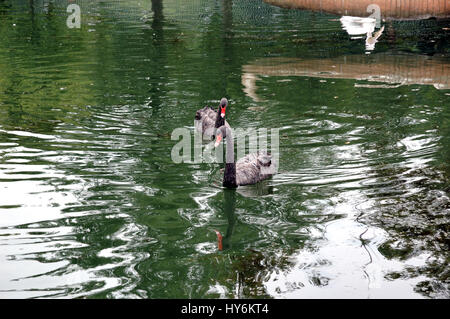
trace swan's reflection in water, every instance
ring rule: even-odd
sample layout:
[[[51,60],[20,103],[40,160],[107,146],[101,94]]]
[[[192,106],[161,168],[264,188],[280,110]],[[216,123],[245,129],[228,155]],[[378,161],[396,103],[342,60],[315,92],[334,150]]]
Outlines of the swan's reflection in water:
[[[236,199],[237,193],[245,197],[250,197],[255,198],[264,195],[273,194],[274,189],[269,180],[258,183],[254,185],[240,187],[236,189],[224,189],[223,194],[223,204],[222,208],[223,212],[223,216],[227,219],[228,225],[225,233],[223,234],[219,231],[215,229],[213,230],[216,232],[218,244],[217,245],[219,251],[231,249],[232,247],[232,242],[231,238],[234,230],[237,219],[235,212],[236,206]]]
[[[375,45],[378,41],[378,39],[382,34],[384,30],[384,26],[383,25],[380,29],[372,34],[373,33],[367,33],[366,44],[366,54],[370,54],[370,51],[372,51],[375,49]]]
[[[377,20],[373,18],[368,18],[347,16],[343,16],[340,20],[342,27],[351,37],[351,39],[359,39],[366,35],[365,45],[366,47],[366,54],[368,54],[375,49],[375,45],[378,41],[378,39],[384,31],[384,25],[379,30],[375,32],[375,28],[377,24]]]
[[[272,195],[274,192],[273,180],[274,176],[271,179],[260,182],[254,185],[245,186],[243,187],[239,187],[236,191],[241,195],[244,197],[251,198],[257,198],[261,196],[268,195]]]
[[[232,248],[232,243],[231,239],[236,222],[237,218],[235,214],[236,198],[236,191],[232,189],[225,189],[223,193],[224,197],[223,198],[223,213],[227,220],[228,224],[225,235],[223,237],[217,229],[216,232],[218,239],[218,250],[226,250]]]

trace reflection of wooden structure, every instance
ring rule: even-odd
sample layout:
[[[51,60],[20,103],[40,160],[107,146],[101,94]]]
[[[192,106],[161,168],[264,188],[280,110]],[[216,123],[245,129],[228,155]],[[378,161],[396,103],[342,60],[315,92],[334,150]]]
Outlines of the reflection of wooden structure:
[[[373,11],[371,10],[367,11],[368,7],[372,5],[377,5],[380,9],[381,18],[386,19],[418,19],[434,17],[441,18],[450,16],[450,0],[263,0],[267,3],[283,7],[310,10],[321,11],[338,15],[346,15],[366,17]]]
[[[392,87],[415,84],[424,85],[432,85],[437,89],[450,89],[449,77],[450,71],[450,63],[443,59],[419,55],[395,55],[383,53],[382,54],[341,56],[336,58],[322,59],[272,58],[259,59],[250,64],[243,66],[242,84],[247,95],[258,101],[256,82],[259,76],[297,76],[346,79],[352,79],[373,82],[378,82],[372,84],[364,83],[354,84],[359,86],[374,87]]]

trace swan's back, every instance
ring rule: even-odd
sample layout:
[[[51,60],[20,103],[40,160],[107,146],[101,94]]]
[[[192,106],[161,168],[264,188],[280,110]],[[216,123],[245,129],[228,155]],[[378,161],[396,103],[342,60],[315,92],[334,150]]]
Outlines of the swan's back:
[[[217,115],[217,112],[214,110],[209,106],[205,106],[205,107],[197,111],[196,114],[195,119],[201,121],[202,126],[198,128],[200,129],[201,128],[203,134],[209,128],[214,128],[215,123]]]
[[[196,114],[195,119],[199,121],[201,121],[201,125],[197,126],[197,129],[202,132],[203,135],[208,138],[212,137],[214,135],[215,129],[214,131],[216,119],[218,114],[217,110],[215,110],[211,107],[209,106],[205,106],[205,107],[197,111]],[[225,120],[225,126],[230,127],[228,123]]]
[[[257,183],[270,177],[275,173],[275,163],[273,163],[271,154],[266,151],[259,151],[256,153],[248,154],[248,155],[240,159],[236,162],[236,179],[237,185],[248,185]]]

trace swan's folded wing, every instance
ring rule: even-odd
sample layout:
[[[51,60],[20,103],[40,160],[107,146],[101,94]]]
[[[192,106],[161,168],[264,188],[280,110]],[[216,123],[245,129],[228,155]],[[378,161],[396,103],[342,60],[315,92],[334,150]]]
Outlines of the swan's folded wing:
[[[202,109],[198,110],[196,114],[195,119],[201,121],[201,125],[202,133],[206,135],[211,136],[213,132],[209,132],[214,128],[217,115],[217,111],[213,110],[211,107],[207,106]]]
[[[205,107],[196,111],[196,115],[195,118],[196,120],[200,120],[201,118],[205,116],[205,114],[209,111],[207,110],[211,110],[213,109],[209,106],[205,106]]]
[[[260,181],[260,170],[259,165],[255,162],[241,161],[243,162],[238,163],[237,161],[236,166],[236,179],[237,185],[245,185],[254,184]]]
[[[265,151],[257,151],[259,152],[249,154],[243,157],[236,162],[236,164],[253,163],[257,164],[261,166],[271,166],[272,162],[272,158],[271,154],[264,150]]]
[[[238,185],[243,185],[254,184],[258,182],[268,178],[275,173],[275,167],[270,154],[266,151],[258,151],[260,152],[248,154],[244,157],[240,159],[236,162],[236,180]]]
[[[251,153],[239,159],[236,163],[237,167],[239,165],[250,163],[256,163],[257,161],[258,154],[256,153]]]
[[[205,106],[204,108],[197,110],[196,114],[195,119],[200,120],[205,120],[211,119],[215,121],[217,115],[217,111],[216,111],[209,106]]]

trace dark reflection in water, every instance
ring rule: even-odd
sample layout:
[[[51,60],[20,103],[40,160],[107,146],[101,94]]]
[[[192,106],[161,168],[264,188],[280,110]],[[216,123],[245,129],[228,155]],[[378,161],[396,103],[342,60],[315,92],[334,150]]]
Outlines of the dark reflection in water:
[[[332,297],[347,298],[448,297],[449,151],[448,33],[441,21],[390,23],[369,56],[365,54],[365,41],[351,39],[336,16],[282,9],[257,1],[192,1],[79,1],[83,16],[82,29],[68,29],[66,1],[4,1],[0,1],[0,266],[0,297],[178,298],[261,297],[291,298]],[[234,128],[280,128],[280,173],[261,184],[229,190],[221,188],[220,164],[198,163],[175,164],[170,157],[172,147],[171,132],[177,127],[192,129],[194,112],[205,105],[215,105],[223,95],[231,100],[227,118]],[[216,228],[222,235],[222,250],[218,250]]]
[[[414,289],[419,292],[428,294],[432,297],[450,297],[448,282],[449,274],[448,255],[449,243],[448,234],[449,230],[448,217],[450,210],[450,203],[449,196],[450,192],[448,180],[439,170],[421,169],[407,170],[393,167],[388,174],[393,177],[390,181],[380,177],[386,187],[394,186],[392,190],[406,195],[397,198],[387,193],[374,196],[378,200],[370,212],[362,218],[365,223],[381,227],[389,233],[388,239],[379,248],[380,253],[388,259],[407,260],[419,256],[428,262],[418,267],[408,267],[404,270],[390,272],[385,275],[388,280],[425,276],[429,278],[420,282]],[[386,176],[386,168],[376,170],[375,174],[379,176]]]
[[[225,235],[223,236],[220,235],[218,244],[219,250],[224,250],[232,248],[232,243],[231,238],[234,228],[237,219],[235,213],[236,195],[234,190],[224,190],[224,197],[223,210],[227,220],[228,226]]]

